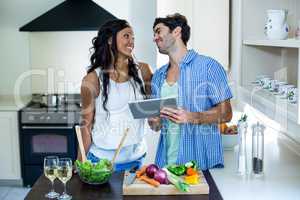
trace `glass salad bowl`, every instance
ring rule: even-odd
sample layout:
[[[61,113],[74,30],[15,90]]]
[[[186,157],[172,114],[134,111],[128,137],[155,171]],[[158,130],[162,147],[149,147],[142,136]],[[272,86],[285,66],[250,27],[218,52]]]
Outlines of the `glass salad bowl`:
[[[77,173],[78,173],[80,180],[85,183],[93,185],[98,185],[106,183],[110,178],[113,172],[113,168],[111,163],[110,161],[106,159],[102,159],[97,163],[93,163],[89,161],[82,162],[78,160],[76,160],[75,164]]]

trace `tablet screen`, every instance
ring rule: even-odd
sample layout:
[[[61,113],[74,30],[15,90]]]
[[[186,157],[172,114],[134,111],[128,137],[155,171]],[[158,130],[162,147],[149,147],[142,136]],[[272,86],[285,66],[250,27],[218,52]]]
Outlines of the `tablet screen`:
[[[175,97],[173,97],[171,98],[149,99],[145,100],[141,100],[130,102],[129,103],[129,107],[134,118],[137,119],[147,118],[159,116],[160,115],[160,111],[162,107],[167,107],[176,108],[177,106],[177,101]]]

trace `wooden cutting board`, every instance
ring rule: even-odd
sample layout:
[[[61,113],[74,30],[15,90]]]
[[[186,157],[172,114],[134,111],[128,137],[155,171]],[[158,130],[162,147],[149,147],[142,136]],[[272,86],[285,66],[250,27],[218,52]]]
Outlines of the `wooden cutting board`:
[[[199,172],[200,176],[199,180],[199,184],[195,185],[190,185],[190,191],[188,192],[181,192],[175,188],[175,186],[171,184],[167,185],[161,184],[160,186],[156,187],[150,185],[144,182],[137,179],[130,185],[127,186],[125,183],[128,176],[128,172],[127,170],[124,174],[123,189],[123,195],[186,195],[205,194],[209,194],[209,185],[208,185],[204,176],[203,173]]]

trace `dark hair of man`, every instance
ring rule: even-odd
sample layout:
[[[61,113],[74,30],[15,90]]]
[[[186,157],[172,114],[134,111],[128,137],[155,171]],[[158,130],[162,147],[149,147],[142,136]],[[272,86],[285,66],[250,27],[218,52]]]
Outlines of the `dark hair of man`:
[[[164,18],[156,18],[153,25],[153,29],[157,24],[162,23],[170,29],[170,31],[173,31],[177,26],[181,27],[181,38],[184,44],[187,45],[187,43],[190,37],[190,27],[187,23],[187,21],[186,17],[178,13],[176,13],[172,15],[168,15]]]
[[[100,68],[100,77],[102,81],[102,87],[103,91],[102,93],[103,105],[103,109],[108,112],[106,105],[108,100],[109,86],[109,71],[112,65],[116,70],[115,62],[117,61],[117,56],[118,54],[116,37],[118,32],[130,26],[126,20],[119,19],[115,20],[109,21],[102,25],[98,32],[97,36],[93,38],[92,42],[93,46],[91,47],[92,53],[90,59],[91,65],[88,71],[89,74],[97,68]],[[141,79],[138,74],[138,68],[136,63],[130,58],[128,61],[128,75],[133,78],[134,82],[138,83],[142,95],[145,96],[145,90]],[[112,38],[111,45],[109,43],[109,38]]]

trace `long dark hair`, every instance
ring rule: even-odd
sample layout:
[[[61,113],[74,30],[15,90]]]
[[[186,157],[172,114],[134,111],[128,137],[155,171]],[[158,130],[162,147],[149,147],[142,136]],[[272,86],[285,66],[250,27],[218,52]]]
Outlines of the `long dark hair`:
[[[108,21],[100,28],[96,37],[94,37],[92,41],[93,47],[91,47],[92,53],[90,59],[91,65],[89,69],[88,68],[88,73],[93,72],[96,68],[100,68],[100,77],[102,80],[102,87],[103,91],[102,93],[103,105],[103,109],[108,112],[106,105],[108,100],[109,78],[109,69],[110,71],[112,66],[116,69],[115,63],[117,59],[117,55],[118,53],[116,39],[117,33],[125,28],[130,27],[130,26],[126,20],[118,19],[116,20]],[[132,77],[135,82],[139,85],[141,94],[145,97],[146,93],[145,94],[145,89],[142,81],[138,74],[138,68],[137,63],[134,62],[132,58],[128,58],[128,73],[129,77]],[[109,39],[112,38],[111,45],[109,45]]]

